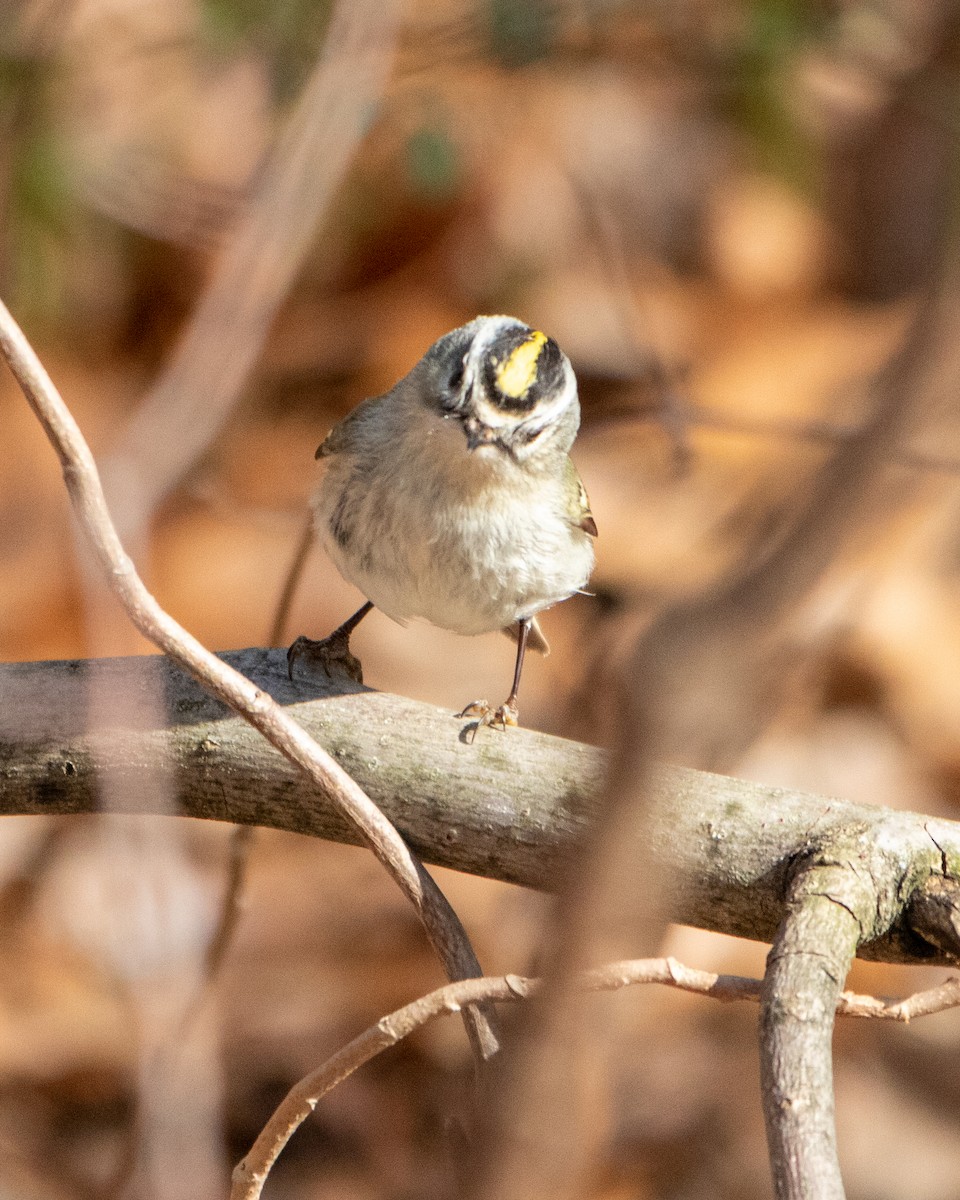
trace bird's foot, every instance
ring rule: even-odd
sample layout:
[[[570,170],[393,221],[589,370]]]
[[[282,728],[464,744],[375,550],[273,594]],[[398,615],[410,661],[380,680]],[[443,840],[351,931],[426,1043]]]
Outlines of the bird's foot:
[[[336,674],[345,675],[359,684],[363,683],[362,667],[360,661],[349,649],[349,633],[338,629],[326,638],[319,640],[314,640],[301,636],[292,643],[287,652],[288,674],[293,681],[296,665],[303,660],[314,670],[318,665],[329,679]]]
[[[519,723],[519,714],[516,702],[511,698],[495,709],[485,700],[473,701],[457,714],[458,719],[469,717],[476,718],[474,733],[481,727],[486,726],[503,731],[509,726],[516,727]]]

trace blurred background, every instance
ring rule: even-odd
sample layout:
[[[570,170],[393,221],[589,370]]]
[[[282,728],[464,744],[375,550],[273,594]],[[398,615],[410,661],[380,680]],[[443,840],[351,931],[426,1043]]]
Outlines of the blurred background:
[[[325,0],[6,0],[0,25],[0,293],[35,345],[93,448],[139,564],[161,604],[213,650],[265,644],[317,475],[313,452],[334,420],[401,377],[439,335],[480,313],[509,312],[555,336],[578,371],[584,419],[575,454],[600,530],[593,588],[545,616],[553,654],[527,662],[522,699],[524,724],[603,745],[610,733],[606,683],[636,636],[667,609],[697,597],[746,562],[869,413],[870,385],[906,341],[916,313],[936,302],[940,323],[922,347],[922,377],[901,375],[904,432],[874,473],[880,497],[804,593],[789,631],[803,666],[726,769],[770,783],[956,817],[960,756],[960,445],[955,281],[960,8],[947,0],[430,0],[354,8],[354,27]],[[411,911],[362,852],[258,832],[239,926],[213,996],[184,1036],[232,859],[229,830],[161,820],[5,818],[0,836],[0,1197],[222,1197],[229,1173],[288,1086],[381,1014],[442,982]],[[756,1079],[755,1011],[664,992],[654,997],[657,1037],[630,1035],[630,994],[610,998],[624,1036],[596,1120],[608,1144],[589,1193],[604,1200],[758,1200],[771,1194]],[[274,1169],[268,1197],[427,1198],[457,1194],[449,1118],[464,1109],[471,1068],[461,1026],[449,1022],[380,1057],[323,1102]],[[836,1039],[840,1156],[851,1200],[949,1200],[960,1195],[960,1017],[950,1013],[904,1027],[840,1025]],[[56,460],[8,373],[0,375],[0,658],[20,661],[149,651],[87,582]],[[457,710],[474,697],[506,695],[514,652],[503,637],[465,638],[372,615],[354,638],[368,684]],[[488,971],[534,972],[543,897],[439,871]],[[281,641],[326,634],[361,603],[318,550],[310,557]],[[765,947],[676,928],[666,949],[694,967],[761,974]],[[851,987],[898,995],[940,980],[943,973],[857,965]],[[200,311],[214,314],[193,344],[188,334]],[[254,317],[230,327],[230,301]]]

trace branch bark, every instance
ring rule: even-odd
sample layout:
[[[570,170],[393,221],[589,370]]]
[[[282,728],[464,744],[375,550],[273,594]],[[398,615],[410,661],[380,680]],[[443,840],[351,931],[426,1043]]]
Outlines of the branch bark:
[[[832,1035],[837,1002],[861,935],[860,909],[869,907],[874,894],[849,863],[818,863],[804,866],[790,888],[787,913],[768,959],[761,1004],[760,1038],[761,1089],[775,1191],[778,1200],[845,1200],[836,1142],[832,1061]]]
[[[220,656],[297,720],[364,789],[419,854],[432,863],[544,890],[555,887],[565,859],[590,821],[607,760],[601,750],[527,730],[483,731],[472,746],[459,739],[463,724],[441,709],[338,681],[290,682],[281,650],[246,649]],[[669,913],[674,920],[729,934],[772,942],[791,902],[787,897],[797,867],[817,854],[854,863],[877,897],[859,935],[858,956],[890,962],[954,965],[960,958],[960,823],[800,793],[691,770],[662,768],[651,775],[657,816],[650,831],[652,853],[670,882]],[[336,805],[249,727],[167,659],[147,656],[97,662],[121,688],[156,687],[166,697],[170,723],[148,730],[121,727],[86,729],[84,661],[0,665],[0,814],[64,814],[96,811],[98,769],[105,766],[127,777],[131,796],[142,773],[160,762],[173,764],[181,815],[282,829],[357,845],[362,838]]]

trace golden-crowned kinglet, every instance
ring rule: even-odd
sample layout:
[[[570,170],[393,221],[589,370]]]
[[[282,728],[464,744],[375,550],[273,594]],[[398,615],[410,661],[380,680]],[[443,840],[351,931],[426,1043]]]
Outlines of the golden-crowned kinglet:
[[[326,461],[326,471],[313,500],[315,532],[342,575],[368,598],[366,605],[321,643],[298,637],[288,652],[290,671],[301,656],[318,659],[328,673],[335,662],[360,681],[360,665],[348,649],[349,634],[374,605],[399,622],[420,617],[441,628],[471,635],[502,629],[518,641],[514,683],[508,699],[494,711],[484,700],[472,703],[460,714],[500,728],[517,723],[517,693],[526,645],[548,652],[534,615],[580,590],[591,573],[597,529],[583,484],[568,454],[578,429],[580,412],[575,377],[569,361],[552,339],[509,316],[482,316],[440,338],[404,378],[383,396],[365,400],[332,429],[315,456]]]

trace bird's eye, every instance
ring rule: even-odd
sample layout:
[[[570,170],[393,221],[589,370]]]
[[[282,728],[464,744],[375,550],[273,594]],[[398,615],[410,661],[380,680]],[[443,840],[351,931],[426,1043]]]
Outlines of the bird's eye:
[[[448,380],[447,387],[450,392],[459,392],[464,378],[464,362],[461,360],[454,369]]]

